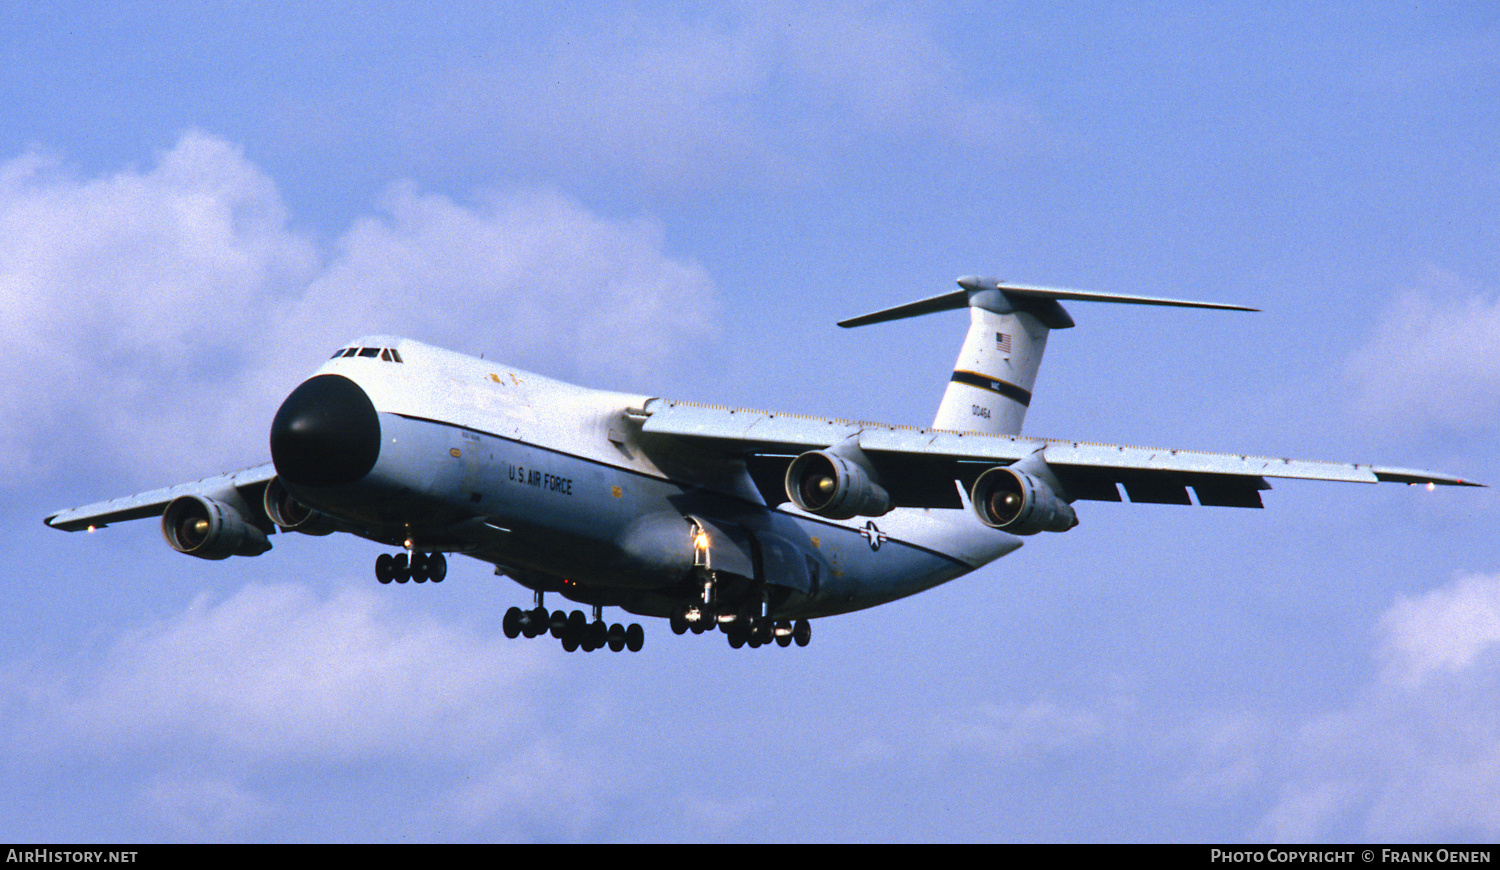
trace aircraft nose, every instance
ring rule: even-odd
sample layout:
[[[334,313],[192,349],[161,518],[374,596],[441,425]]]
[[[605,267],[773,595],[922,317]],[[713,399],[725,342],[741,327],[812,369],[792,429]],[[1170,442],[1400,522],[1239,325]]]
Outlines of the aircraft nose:
[[[351,380],[340,375],[318,375],[302,383],[283,402],[274,419],[270,433],[270,450],[278,475],[292,484],[323,487],[345,485],[359,481],[372,470],[379,456],[381,441],[380,423],[376,410],[366,393]]]

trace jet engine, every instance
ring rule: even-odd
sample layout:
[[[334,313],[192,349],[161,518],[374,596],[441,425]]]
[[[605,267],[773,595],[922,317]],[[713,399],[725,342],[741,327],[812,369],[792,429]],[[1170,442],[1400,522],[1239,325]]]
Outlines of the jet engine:
[[[283,531],[294,531],[317,536],[326,535],[336,530],[335,522],[332,518],[306,506],[293,497],[282,484],[279,477],[274,477],[267,485],[263,499],[263,507],[267,516]]]
[[[850,440],[830,448],[801,454],[789,465],[785,480],[785,489],[790,500],[800,508],[814,514],[834,519],[848,519],[857,516],[882,516],[893,508],[888,492],[877,483],[873,467],[854,440]]]
[[[182,495],[171,501],[162,517],[162,531],[169,545],[179,552],[204,559],[221,560],[233,555],[256,556],[272,548],[266,533],[246,519],[235,507],[210,498],[193,495]]]
[[[1043,531],[1062,532],[1077,526],[1077,517],[1070,505],[1038,474],[1023,468],[1024,462],[1012,466],[991,468],[980,475],[971,489],[971,502],[980,520],[988,526],[1018,535],[1031,535]],[[1042,469],[1046,464],[1038,462]]]

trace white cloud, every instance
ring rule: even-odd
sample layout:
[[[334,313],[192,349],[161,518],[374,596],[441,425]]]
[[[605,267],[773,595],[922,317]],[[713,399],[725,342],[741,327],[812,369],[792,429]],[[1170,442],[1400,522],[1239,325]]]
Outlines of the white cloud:
[[[1500,417],[1500,353],[1500,295],[1468,286],[1455,276],[1434,270],[1420,286],[1403,294],[1383,315],[1371,339],[1346,363],[1345,378],[1352,390],[1351,403],[1356,412],[1366,419],[1395,430],[1422,431],[1437,427],[1472,433],[1489,432]]]
[[[137,445],[180,427],[188,407],[223,400],[214,376],[246,350],[239,337],[312,270],[315,258],[308,244],[285,230],[286,215],[272,183],[227,142],[190,132],[148,172],[126,170],[104,178],[76,180],[53,162],[32,153],[0,165],[0,333],[10,370],[0,382],[0,412],[19,424],[0,436],[0,460],[24,477],[38,467],[111,452],[114,445]],[[182,443],[168,436],[158,446],[167,451]]]
[[[1387,679],[1409,689],[1415,689],[1434,675],[1471,673],[1482,655],[1500,647],[1500,576],[1464,575],[1451,584],[1414,598],[1403,598],[1384,615],[1381,624],[1387,668]]]
[[[1500,832],[1500,702],[1500,576],[1466,575],[1426,594],[1396,602],[1380,620],[1380,655],[1386,665],[1371,685],[1342,709],[1307,721],[1282,741],[1269,741],[1259,748],[1272,779],[1282,783],[1255,836],[1298,841],[1333,838],[1412,839],[1495,839]]]
[[[24,767],[29,782],[72,768],[108,770],[108,778],[137,801],[120,811],[131,828],[170,838],[213,839],[258,835],[269,824],[285,825],[315,802],[320,812],[371,819],[382,814],[360,793],[369,777],[398,778],[409,792],[391,807],[422,804],[422,831],[485,832],[484,836],[521,839],[541,827],[566,833],[591,819],[589,778],[559,749],[562,732],[539,727],[531,698],[536,684],[557,679],[542,646],[509,642],[492,624],[479,629],[435,619],[362,587],[320,595],[299,584],[249,584],[219,602],[201,595],[179,614],[122,633],[97,656],[48,658],[46,664],[8,665],[0,689],[0,702],[12,751],[8,765]]]
[[[554,37],[541,51],[500,52],[498,60],[458,64],[422,89],[444,97],[409,106],[405,115],[423,132],[412,140],[413,149],[435,138],[461,150],[479,142],[525,164],[626,172],[634,182],[700,192],[704,186],[784,177],[801,186],[847,162],[852,148],[880,152],[895,143],[935,143],[982,151],[1014,147],[1040,127],[1034,110],[1020,102],[973,95],[958,63],[936,37],[931,22],[905,8],[858,3],[758,3],[734,5],[697,18],[629,12],[589,19],[589,24]]]
[[[24,486],[87,466],[156,486],[265,460],[265,432],[279,400],[339,342],[364,333],[396,333],[541,368],[558,376],[635,377],[657,370],[710,333],[715,310],[712,283],[702,267],[667,255],[660,225],[648,219],[607,219],[558,194],[539,191],[482,194],[466,205],[398,183],[384,196],[379,214],[357,220],[326,255],[292,228],[274,183],[229,142],[197,132],[186,134],[150,168],[79,180],[55,162],[31,153],[0,165],[0,341],[10,372],[0,382],[0,414],[17,423],[0,433],[0,456],[10,484]]]
[[[505,638],[399,611],[371,590],[349,589],[324,598],[299,585],[251,585],[218,603],[201,594],[182,614],[121,636],[96,666],[36,697],[48,697],[30,721],[38,728],[30,739],[54,752],[199,751],[282,761],[303,758],[337,762],[413,754],[420,756],[466,755],[476,746],[492,746],[518,726],[512,693],[542,670],[534,648],[506,643]]]

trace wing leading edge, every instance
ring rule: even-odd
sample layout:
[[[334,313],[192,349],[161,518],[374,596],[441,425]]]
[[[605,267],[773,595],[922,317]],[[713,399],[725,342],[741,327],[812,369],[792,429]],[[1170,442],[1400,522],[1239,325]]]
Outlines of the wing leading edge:
[[[1121,487],[1131,502],[1193,504],[1186,491],[1191,488],[1202,506],[1262,507],[1259,491],[1271,488],[1266,477],[1365,483],[1390,482],[1436,485],[1481,486],[1463,478],[1420,470],[1362,464],[1289,459],[1236,454],[960,432],[741,409],[655,399],[644,407],[643,432],[694,440],[727,456],[743,458],[769,505],[787,501],[782,478],[791,459],[805,451],[820,450],[852,438],[877,467],[896,507],[961,507],[954,481],[962,482],[966,491],[986,468],[1018,462],[1040,451],[1071,499],[1122,501]]]
[[[232,492],[248,504],[258,505],[266,485],[276,474],[274,465],[267,463],[239,471],[61,511],[49,515],[44,521],[48,526],[66,531],[80,531],[106,527],[109,523],[123,522],[162,515],[172,500],[184,494],[207,497],[224,496]]]

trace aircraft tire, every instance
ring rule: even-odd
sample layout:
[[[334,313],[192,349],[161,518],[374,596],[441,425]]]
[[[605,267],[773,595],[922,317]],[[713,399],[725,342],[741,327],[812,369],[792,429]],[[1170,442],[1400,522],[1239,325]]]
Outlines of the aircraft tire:
[[[633,623],[625,629],[625,645],[628,650],[632,652],[638,652],[643,648],[645,636],[643,628],[638,623]]]
[[[408,582],[411,578],[411,570],[408,561],[408,557],[406,553],[402,553],[394,556],[393,563],[393,578],[396,583],[401,584]]]
[[[377,580],[384,585],[391,583],[394,577],[394,570],[393,566],[394,558],[390,553],[381,553],[377,558],[375,564],[375,572]]]
[[[434,583],[440,583],[445,579],[447,570],[446,557],[442,552],[429,554],[428,559],[428,569],[429,579]]]
[[[520,608],[514,606],[508,609],[503,619],[502,625],[503,631],[507,638],[514,639],[522,633],[521,619],[522,621],[522,612]]]
[[[810,643],[811,635],[811,627],[809,622],[805,619],[800,619],[795,622],[793,630],[792,636],[796,643],[800,647],[805,647]]]
[[[411,553],[409,562],[412,581],[419,584],[427,582],[428,578],[428,558],[423,554],[415,552]]]
[[[625,647],[625,629],[621,624],[615,623],[610,626],[607,631],[607,643],[611,651],[616,652],[622,651]]]
[[[553,638],[558,639],[562,639],[565,635],[568,622],[568,616],[564,611],[558,610],[552,612],[549,619],[549,629]]]

